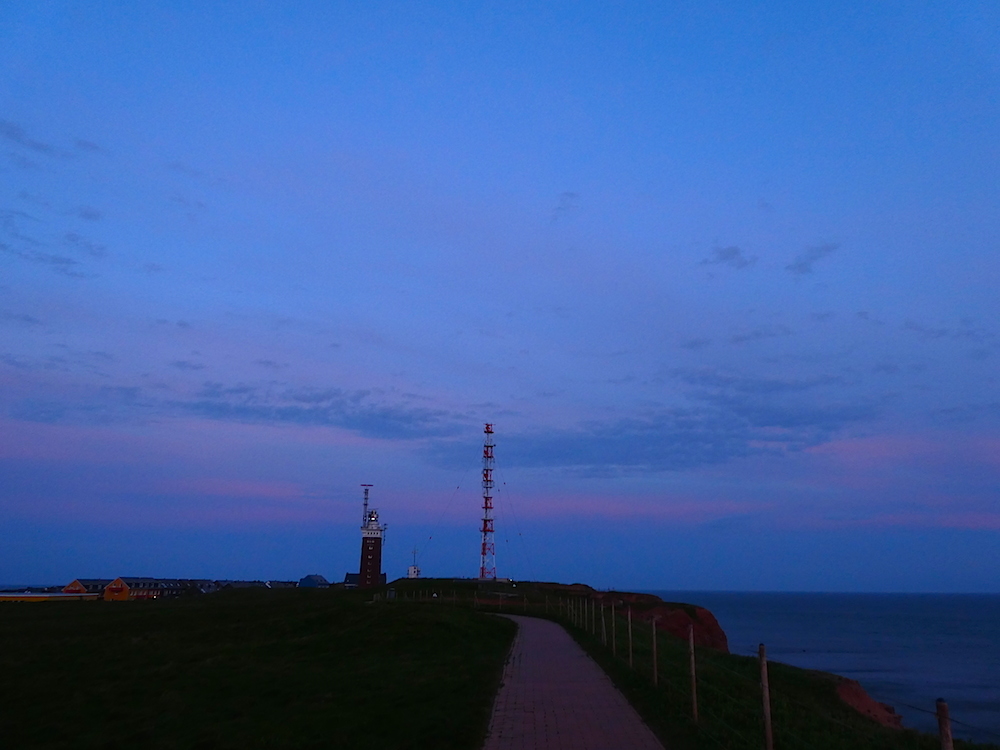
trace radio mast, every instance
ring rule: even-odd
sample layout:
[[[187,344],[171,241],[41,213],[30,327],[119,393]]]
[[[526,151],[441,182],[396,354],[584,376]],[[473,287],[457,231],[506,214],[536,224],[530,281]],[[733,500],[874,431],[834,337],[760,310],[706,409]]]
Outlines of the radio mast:
[[[492,516],[493,505],[492,490],[494,484],[492,476],[494,461],[493,424],[486,422],[484,430],[485,435],[483,453],[482,485],[483,491],[483,513],[481,531],[482,536],[481,547],[481,561],[479,575],[479,580],[496,580],[496,572],[494,532],[494,520]]]

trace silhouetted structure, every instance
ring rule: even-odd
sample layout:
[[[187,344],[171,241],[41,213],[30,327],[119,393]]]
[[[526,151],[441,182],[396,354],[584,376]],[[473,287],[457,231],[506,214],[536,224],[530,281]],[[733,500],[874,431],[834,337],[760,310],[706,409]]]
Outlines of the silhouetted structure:
[[[386,526],[379,523],[378,509],[369,509],[369,492],[372,485],[364,484],[363,519],[361,528],[362,540],[359,570],[358,574],[346,573],[344,582],[346,588],[367,588],[386,584],[386,575],[381,572],[381,559],[382,547]]]
[[[483,513],[481,529],[481,561],[479,575],[479,580],[496,580],[495,546],[494,539],[494,520],[492,516],[493,504],[492,490],[494,486],[492,475],[494,463],[493,427],[492,423],[486,423],[484,430],[486,436],[484,441],[482,479],[483,499]]]

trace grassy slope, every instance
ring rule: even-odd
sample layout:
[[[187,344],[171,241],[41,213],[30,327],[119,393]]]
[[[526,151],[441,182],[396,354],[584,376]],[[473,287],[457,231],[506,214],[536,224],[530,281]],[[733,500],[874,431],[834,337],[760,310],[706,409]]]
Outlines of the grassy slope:
[[[0,728],[4,748],[299,748],[336,746],[358,748],[478,748],[484,735],[493,697],[514,630],[513,623],[460,608],[430,604],[365,604],[368,596],[350,592],[257,589],[223,593],[175,602],[87,603],[71,602],[0,606]]]
[[[563,621],[566,628],[611,677],[665,744],[676,750],[722,748],[758,750],[764,745],[759,664],[756,659],[720,653],[711,649],[697,649],[700,724],[692,723],[689,660],[686,641],[659,632],[657,642],[660,686],[653,689],[651,677],[651,628],[648,622],[633,622],[635,670],[628,667],[625,619],[617,619],[618,657],[614,658],[601,639]],[[769,668],[775,748],[810,748],[814,750],[856,750],[861,747],[882,750],[937,750],[940,746],[938,737],[913,731],[887,729],[843,704],[835,694],[836,684],[831,675],[771,662]],[[954,747],[981,750],[998,747],[957,741]]]

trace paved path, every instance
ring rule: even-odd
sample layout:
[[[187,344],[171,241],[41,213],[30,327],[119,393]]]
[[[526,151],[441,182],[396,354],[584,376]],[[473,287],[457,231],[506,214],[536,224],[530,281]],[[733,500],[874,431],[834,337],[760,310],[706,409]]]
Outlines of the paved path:
[[[602,670],[560,626],[548,620],[518,616],[508,616],[519,625],[504,672],[502,685],[496,697],[488,736],[483,750],[664,750],[662,745]]]

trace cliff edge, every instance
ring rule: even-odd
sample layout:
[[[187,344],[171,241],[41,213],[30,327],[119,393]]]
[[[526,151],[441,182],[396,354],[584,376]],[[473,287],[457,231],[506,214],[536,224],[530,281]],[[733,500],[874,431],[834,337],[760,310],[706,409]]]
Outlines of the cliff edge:
[[[893,706],[874,700],[857,681],[835,675],[838,681],[836,691],[839,698],[845,703],[860,713],[889,728],[902,729],[902,717],[896,713]]]
[[[585,584],[545,584],[546,589],[577,595],[585,595],[609,607],[614,604],[619,610],[631,606],[633,619],[650,623],[654,617],[658,618],[656,626],[658,631],[666,632],[686,640],[688,636],[689,626],[693,626],[696,646],[709,647],[729,654],[727,636],[712,613],[705,608],[683,603],[666,602],[656,595],[630,592],[606,591],[597,591]]]
[[[585,584],[541,584],[545,588],[557,594],[582,595],[602,603],[607,607],[613,605],[620,610],[631,606],[633,620],[649,623],[656,617],[657,630],[687,640],[689,629],[692,625],[696,646],[707,647],[729,654],[727,636],[712,613],[703,607],[685,603],[665,602],[658,596],[652,594],[612,591],[598,591]],[[834,681],[836,694],[841,701],[859,713],[886,727],[902,729],[902,717],[896,713],[893,707],[873,699],[857,681],[829,673],[819,673]]]

